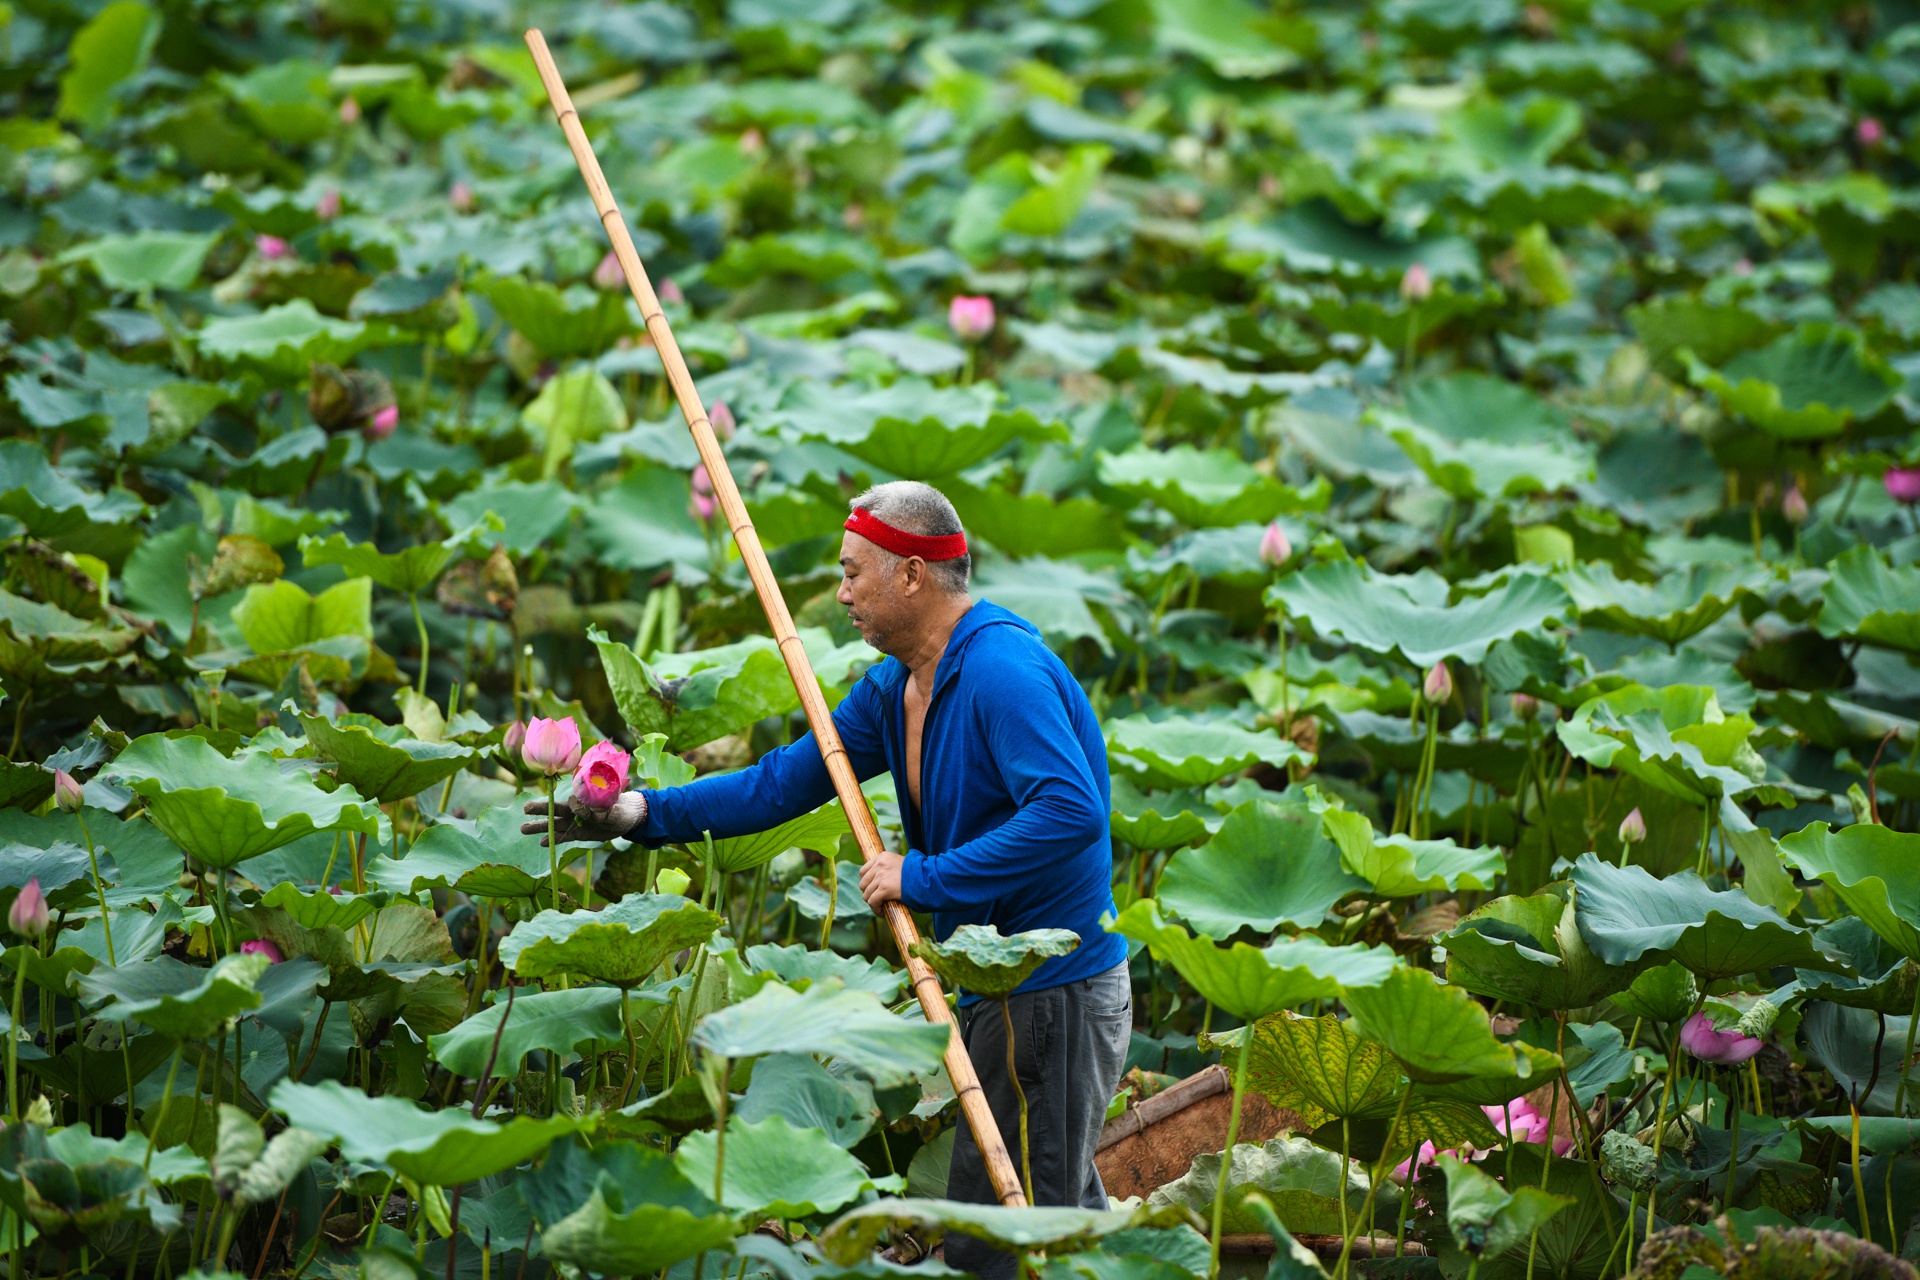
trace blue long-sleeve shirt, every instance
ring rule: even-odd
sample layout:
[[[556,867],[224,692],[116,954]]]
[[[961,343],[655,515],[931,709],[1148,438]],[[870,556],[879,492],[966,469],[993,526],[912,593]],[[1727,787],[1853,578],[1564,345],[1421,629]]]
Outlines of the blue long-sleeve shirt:
[[[1109,782],[1104,739],[1084,690],[1029,622],[984,600],[974,604],[958,623],[939,662],[922,732],[920,808],[916,813],[905,780],[905,665],[890,657],[872,667],[832,713],[855,773],[861,780],[891,770],[901,802],[908,847],[902,872],[902,901],[912,909],[932,912],[935,937],[942,940],[963,923],[991,924],[1004,935],[1044,927],[1069,929],[1082,938],[1076,951],[1043,963],[1019,990],[1036,990],[1076,981],[1118,965],[1127,955],[1123,939],[1102,929],[1101,916],[1113,912]],[[644,792],[649,815],[631,836],[648,846],[757,832],[809,811],[833,798],[834,788],[811,732],[741,771],[704,778],[685,786]]]

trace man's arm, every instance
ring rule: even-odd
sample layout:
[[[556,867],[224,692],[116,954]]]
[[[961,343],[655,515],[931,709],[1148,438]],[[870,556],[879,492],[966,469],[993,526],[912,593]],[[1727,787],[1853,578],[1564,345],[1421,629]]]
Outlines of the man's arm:
[[[932,857],[910,851],[900,868],[900,898],[915,910],[962,910],[1011,895],[1064,860],[1082,852],[1105,830],[1108,815],[1059,691],[1046,671],[1036,665],[1021,665],[996,678],[995,694],[985,702],[986,736],[1003,781],[1018,808],[1013,816],[993,831]]]

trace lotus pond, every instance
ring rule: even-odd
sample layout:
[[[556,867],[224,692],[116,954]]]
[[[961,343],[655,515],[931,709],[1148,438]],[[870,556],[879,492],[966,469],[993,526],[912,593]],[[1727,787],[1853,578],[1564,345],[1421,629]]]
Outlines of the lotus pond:
[[[1080,0],[548,3],[525,0],[24,0],[0,5],[0,727],[0,977],[8,1117],[0,1136],[0,1255],[23,1276],[820,1278],[950,1274],[927,1249],[954,1232],[1017,1249],[1042,1280],[1196,1280],[1270,1243],[1269,1276],[1909,1276],[1920,1247],[1920,734],[1920,15],[1904,4],[1700,4],[1682,0]],[[798,702],[519,34],[545,29],[695,373],[830,703],[875,660],[832,599],[846,497],[877,480],[923,479],[952,497],[975,544],[975,592],[1032,619],[1086,687],[1109,736],[1116,919],[1132,946],[1136,1017],[1123,1109],[1215,1062],[1291,1121],[1106,1212],[957,1205],[943,1197],[957,1108],[893,941],[856,892],[858,853],[837,804],[763,834],[670,848],[542,844],[519,831],[523,802],[572,785],[529,763],[535,719],[658,787],[741,766],[805,730]],[[946,978],[990,993],[1072,939],[981,935],[926,952]],[[866,799],[895,837],[900,806],[883,777]]]

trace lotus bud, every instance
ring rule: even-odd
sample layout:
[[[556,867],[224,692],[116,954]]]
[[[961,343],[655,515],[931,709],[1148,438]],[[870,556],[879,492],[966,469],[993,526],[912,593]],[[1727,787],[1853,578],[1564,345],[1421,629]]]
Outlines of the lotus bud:
[[[663,303],[681,304],[685,302],[685,295],[678,285],[669,277],[661,281],[657,291],[657,297]]]
[[[1400,291],[1404,300],[1417,304],[1426,300],[1432,293],[1433,283],[1429,271],[1420,262],[1415,262],[1406,269],[1400,285]]]
[[[389,404],[375,411],[368,419],[362,430],[363,436],[369,440],[379,440],[391,435],[396,430],[399,419],[399,410],[397,405]]]
[[[995,308],[991,298],[982,296],[956,295],[950,302],[948,319],[951,331],[964,342],[976,342],[992,334],[996,321]]]
[[[1624,845],[1636,844],[1646,840],[1647,830],[1641,808],[1635,807],[1623,819],[1619,825],[1617,835],[1620,842]]]
[[[9,912],[9,927],[14,933],[28,938],[37,939],[47,932],[50,916],[48,902],[37,877],[31,879],[19,892]]]
[[[1608,1180],[1635,1193],[1651,1189],[1657,1183],[1657,1168],[1652,1149],[1624,1131],[1615,1129],[1607,1132],[1601,1141],[1601,1171]]]
[[[1896,501],[1909,506],[1920,502],[1920,466],[1889,468],[1883,475],[1883,485],[1888,495]]]
[[[1796,484],[1787,491],[1781,502],[1782,515],[1795,524],[1803,524],[1809,515],[1809,505],[1800,487]]]
[[[691,882],[690,876],[685,872],[676,868],[663,868],[656,873],[655,892],[683,897]]]
[[[338,110],[338,117],[343,124],[350,127],[358,123],[362,117],[362,108],[355,97],[349,96],[341,101]]]
[[[263,234],[255,238],[255,251],[263,258],[270,260],[282,259],[291,256],[291,244],[281,237]]]
[[[590,808],[602,811],[611,810],[626,789],[629,777],[630,759],[629,754],[610,741],[602,741],[586,751],[574,773],[573,796]]]
[[[1540,703],[1537,697],[1522,692],[1511,695],[1511,709],[1516,718],[1523,722],[1530,722],[1537,718],[1540,712]]]
[[[758,128],[749,127],[738,137],[738,147],[744,153],[750,155],[756,154],[764,149],[765,143],[764,136]]]
[[[733,412],[723,399],[714,402],[709,412],[709,422],[717,436],[723,441],[730,441],[737,432],[737,422]]]
[[[1742,1035],[1738,1029],[1724,1032],[1715,1029],[1711,1016],[1704,1011],[1695,1014],[1681,1027],[1680,1040],[1683,1049],[1701,1061],[1724,1065],[1738,1065],[1746,1062],[1756,1055],[1763,1046],[1762,1039]]]
[[[1755,1001],[1741,1018],[1736,1028],[1739,1034],[1747,1037],[1764,1039],[1770,1032],[1780,1012],[1779,1008],[1769,999],[1763,997]]]
[[[35,1097],[29,1105],[23,1118],[24,1123],[45,1128],[54,1126],[55,1120],[50,1101],[45,1095]]]
[[[456,212],[464,215],[472,212],[476,204],[475,195],[471,186],[464,179],[453,183],[449,191],[449,202]]]
[[[55,775],[54,798],[59,809],[64,812],[73,813],[80,811],[84,804],[84,799],[81,785],[73,776],[63,769],[56,769]]]
[[[1886,138],[1886,129],[1876,117],[1868,116],[1860,119],[1855,127],[1856,138],[1861,146],[1867,148],[1878,148]]]
[[[244,941],[239,948],[241,954],[256,954],[266,956],[270,964],[279,964],[285,959],[278,947],[270,941],[262,939]]]
[[[615,252],[609,251],[601,260],[594,270],[592,278],[594,285],[601,290],[616,291],[626,287],[626,277]]]
[[[690,510],[695,517],[703,522],[712,520],[717,509],[717,501],[714,496],[712,483],[704,463],[696,465],[691,478],[691,493]]]
[[[315,209],[316,216],[323,221],[329,221],[339,216],[342,210],[342,201],[338,190],[329,189],[320,196],[316,202]]]
[[[572,772],[581,761],[582,749],[579,726],[570,718],[535,718],[527,726],[521,752],[526,765],[535,772],[555,776]]]
[[[1429,704],[1436,705],[1444,704],[1452,698],[1453,684],[1450,673],[1444,660],[1434,663],[1425,676],[1422,692],[1425,699]]]
[[[517,769],[524,767],[524,745],[527,733],[527,726],[523,721],[515,720],[508,726],[499,750],[502,759],[510,768]]]
[[[1259,548],[1260,559],[1269,566],[1276,567],[1283,565],[1291,558],[1293,549],[1286,534],[1277,521],[1269,525],[1263,534]]]
[[[1754,266],[1750,258],[1743,257],[1735,261],[1734,268],[1735,274],[1743,277],[1753,274]]]

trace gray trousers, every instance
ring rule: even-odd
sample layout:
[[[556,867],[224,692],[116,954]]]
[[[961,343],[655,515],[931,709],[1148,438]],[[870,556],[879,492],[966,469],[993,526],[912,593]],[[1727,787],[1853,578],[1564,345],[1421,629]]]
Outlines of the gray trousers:
[[[1014,1061],[1027,1102],[1034,1204],[1106,1209],[1109,1202],[1092,1160],[1106,1110],[1118,1086],[1131,1035],[1131,993],[1127,967],[1124,963],[1080,981],[1011,997],[1008,1008],[1014,1032]],[[1016,1167],[1020,1167],[1019,1104],[1009,1076],[1005,1018],[997,1001],[983,1000],[959,1010],[962,1037]],[[947,1193],[950,1199],[979,1203],[998,1203],[970,1128],[961,1121],[954,1142]],[[1011,1280],[1017,1273],[1017,1258],[970,1237],[947,1235],[944,1257],[949,1267],[977,1273],[984,1280]]]

